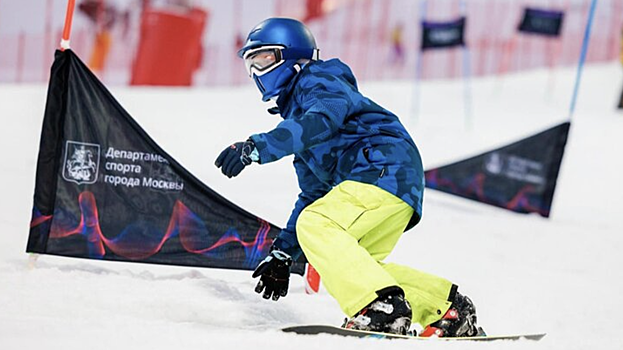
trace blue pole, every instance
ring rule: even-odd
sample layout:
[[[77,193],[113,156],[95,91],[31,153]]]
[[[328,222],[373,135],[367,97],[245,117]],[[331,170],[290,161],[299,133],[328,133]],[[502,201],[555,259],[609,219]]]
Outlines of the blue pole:
[[[473,104],[471,84],[471,63],[470,52],[468,48],[464,46],[463,51],[463,55],[464,85],[464,98],[465,120],[465,125],[470,128],[472,124],[472,116]]]
[[[471,127],[472,105],[472,99],[470,79],[471,79],[471,67],[470,52],[466,42],[465,45],[462,50],[463,50],[463,66],[464,90],[464,118],[465,116],[464,124],[467,128]],[[462,16],[466,18],[467,9],[466,8],[466,0],[461,0],[460,5],[460,11]]]
[[[412,108],[413,118],[416,124],[419,120],[420,93],[420,82],[422,73],[423,65],[423,53],[420,46],[420,48],[417,48],[416,63],[415,81],[414,88],[414,96]],[[422,23],[426,17],[427,4],[427,0],[422,0],[420,4],[420,28]]]
[[[592,0],[584,35],[582,47],[578,66],[577,70],[575,83],[574,90],[571,102],[568,119],[571,120],[572,116],[574,115],[579,89],[582,72],[588,48],[590,37],[591,32],[591,28],[594,16],[597,0]]]

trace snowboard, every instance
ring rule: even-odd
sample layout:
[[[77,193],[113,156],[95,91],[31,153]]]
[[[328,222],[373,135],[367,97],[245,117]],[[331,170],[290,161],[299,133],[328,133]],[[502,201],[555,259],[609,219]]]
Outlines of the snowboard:
[[[423,337],[403,335],[355,330],[328,325],[302,325],[282,328],[282,332],[308,335],[329,334],[350,337],[388,339],[404,339],[422,341],[485,341],[508,340],[517,340],[524,339],[537,341],[543,338],[547,334],[543,333],[506,335],[497,335],[493,336],[489,335],[470,337],[444,337],[440,338],[432,337]]]

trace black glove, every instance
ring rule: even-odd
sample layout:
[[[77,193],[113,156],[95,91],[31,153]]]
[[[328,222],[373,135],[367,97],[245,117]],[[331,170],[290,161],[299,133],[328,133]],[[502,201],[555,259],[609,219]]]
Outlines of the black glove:
[[[256,293],[262,293],[264,290],[263,298],[268,299],[272,296],[272,300],[276,301],[281,297],[286,297],[289,285],[290,267],[292,264],[292,259],[289,255],[282,251],[274,248],[270,253],[256,268],[252,276],[254,278],[261,276],[260,280],[255,288]]]
[[[250,139],[244,142],[238,142],[233,144],[221,152],[215,162],[216,168],[220,167],[223,174],[230,178],[238,175],[243,169],[254,161],[258,160],[256,148],[252,140]]]

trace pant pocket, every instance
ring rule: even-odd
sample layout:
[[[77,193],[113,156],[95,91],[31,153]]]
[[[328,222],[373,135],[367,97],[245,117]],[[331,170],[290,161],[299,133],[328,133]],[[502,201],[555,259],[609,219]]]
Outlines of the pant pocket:
[[[323,216],[332,221],[342,229],[346,231],[356,222],[358,218],[362,216],[368,209],[365,207],[356,203],[339,198],[336,200],[325,200],[324,199],[318,201],[306,209],[307,210]]]

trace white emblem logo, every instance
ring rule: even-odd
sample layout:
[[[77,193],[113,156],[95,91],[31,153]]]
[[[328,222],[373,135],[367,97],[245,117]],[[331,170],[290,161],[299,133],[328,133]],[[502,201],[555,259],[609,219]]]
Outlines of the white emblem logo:
[[[496,152],[489,154],[489,156],[485,162],[485,168],[491,173],[497,175],[499,175],[502,171],[504,167],[504,162],[500,154]]]
[[[98,172],[100,155],[100,146],[96,144],[85,143],[72,141],[67,141],[66,145],[64,166],[63,173],[63,177],[65,180],[79,184],[92,184],[96,182],[98,176]]]
[[[543,163],[513,155],[496,152],[492,153],[485,159],[484,164],[486,171],[493,175],[504,176],[510,179],[541,185],[547,183],[546,172],[545,174],[546,168]]]
[[[430,31],[430,41],[441,44],[451,43],[459,39],[461,34],[460,30],[455,28],[438,28]]]

